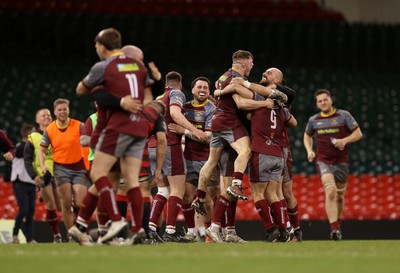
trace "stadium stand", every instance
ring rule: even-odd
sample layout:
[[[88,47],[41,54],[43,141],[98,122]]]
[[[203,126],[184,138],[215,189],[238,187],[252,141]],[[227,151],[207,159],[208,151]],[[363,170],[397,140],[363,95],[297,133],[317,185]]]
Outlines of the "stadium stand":
[[[382,174],[378,175],[366,174],[360,175],[350,175],[347,196],[342,220],[354,219],[361,220],[391,220],[400,218],[400,175],[392,175]],[[299,205],[299,213],[301,216],[301,220],[326,220],[324,204],[324,193],[317,175],[295,175],[294,180],[295,181],[293,191],[297,193]],[[18,207],[13,192],[11,183],[0,180],[0,219],[14,219],[17,213]],[[238,202],[237,220],[259,220],[259,216],[255,209],[254,203],[251,199],[247,202]],[[36,204],[35,221],[44,221],[46,215],[45,204],[38,199]],[[244,183],[245,188],[249,186],[246,176]],[[250,195],[250,191],[248,187],[245,192]]]
[[[284,19],[293,20],[320,20],[343,21],[344,17],[338,12],[323,9],[314,1],[293,1],[283,0],[279,1],[267,0],[197,0],[193,1],[187,0],[114,0],[111,5],[108,0],[90,0],[74,1],[52,0],[23,0],[17,1],[9,0],[5,0],[0,3],[0,8],[24,10],[36,10],[58,12],[58,11],[71,12],[80,12],[85,13],[90,12],[114,14],[166,15],[169,16],[196,16],[209,17],[256,18]]]

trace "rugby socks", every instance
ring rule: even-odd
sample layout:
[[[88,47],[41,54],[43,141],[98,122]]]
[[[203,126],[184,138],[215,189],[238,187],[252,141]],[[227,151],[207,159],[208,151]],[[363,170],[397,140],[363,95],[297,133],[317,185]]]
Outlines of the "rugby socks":
[[[87,227],[94,212],[96,208],[97,204],[99,198],[88,191],[84,197],[82,201],[77,219],[76,224],[77,228],[82,232],[86,232]]]
[[[234,172],[233,179],[241,180],[242,182],[244,174],[241,172]]]
[[[128,201],[128,205],[130,208],[132,217],[131,222],[131,231],[135,233],[139,231],[142,227],[143,211],[143,199],[140,187],[136,187],[129,189],[127,192]]]
[[[166,199],[163,195],[157,194],[156,194],[153,200],[152,204],[151,213],[150,211],[149,227],[150,229],[155,230],[155,227],[157,227],[158,220],[164,208],[166,201],[167,203],[167,197]],[[151,228],[153,227],[154,229]]]
[[[104,176],[100,178],[94,183],[94,184],[99,194],[99,202],[102,202],[108,213],[111,220],[112,221],[119,221],[121,220],[121,216],[118,209],[115,198],[115,193],[114,195],[113,187],[109,179],[105,176]]]
[[[224,196],[220,195],[217,200],[215,204],[213,217],[212,219],[212,223],[218,223],[220,226],[225,216],[225,213],[229,205],[229,202]]]
[[[330,225],[331,231],[338,230],[340,230],[340,225],[339,221],[337,221],[330,223]]]
[[[196,195],[200,200],[200,201],[204,202],[205,201],[206,193],[205,191],[198,189],[196,191]]]
[[[234,186],[236,185],[241,186],[242,184],[242,182],[244,174],[241,172],[234,172],[233,176],[232,185]]]
[[[298,205],[296,204],[297,205],[293,208],[287,208],[288,213],[291,224],[292,225],[294,229],[296,229],[300,227],[299,218],[298,209]]]
[[[275,227],[274,221],[272,216],[270,208],[266,200],[264,199],[258,200],[260,201],[255,202],[255,205],[256,209],[262,220],[265,230],[269,230]]]
[[[177,221],[177,217],[182,206],[182,199],[176,196],[170,196],[167,202],[167,211],[166,228],[166,232],[171,234],[175,232],[176,223]]]
[[[283,200],[280,200],[280,202],[283,208],[283,214],[286,227],[291,227],[286,225],[291,225],[289,218],[288,211],[288,207],[287,203],[285,199],[281,199]]]
[[[107,211],[103,204],[100,202],[98,202],[97,207],[97,213],[96,213],[98,225],[100,228],[100,226],[105,227],[110,219],[108,215]]]
[[[195,218],[194,220],[195,214],[195,210],[191,207],[191,203],[187,204],[182,204],[182,211],[185,218],[185,222],[188,229],[194,229],[195,227]]]
[[[284,228],[286,228],[286,221],[285,223],[283,208],[280,202],[278,201],[276,202],[274,202],[270,205],[272,212],[273,217],[279,229]]]
[[[237,202],[236,200],[234,201],[230,201],[226,213],[226,225],[228,228],[236,226],[235,225],[235,220],[236,212]]]
[[[57,215],[55,210],[48,210],[47,208],[46,213],[46,220],[49,224],[53,235],[56,235],[60,233],[58,221]]]
[[[147,236],[148,236],[149,232],[149,226],[148,228],[150,215],[151,205],[151,201],[150,197],[143,197],[143,211],[142,224]]]

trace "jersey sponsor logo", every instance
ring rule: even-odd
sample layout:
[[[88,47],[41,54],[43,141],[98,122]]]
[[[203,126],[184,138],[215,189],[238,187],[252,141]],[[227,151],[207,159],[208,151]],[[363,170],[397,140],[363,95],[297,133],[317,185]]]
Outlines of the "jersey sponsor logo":
[[[195,121],[200,122],[204,122],[205,120],[205,114],[203,113],[196,113],[195,116]]]
[[[219,81],[224,82],[228,77],[229,76],[223,75],[219,78]]]
[[[322,135],[331,134],[339,133],[340,131],[340,129],[338,128],[329,128],[325,129],[320,129],[317,131],[318,135]]]
[[[164,94],[162,94],[156,97],[156,100],[160,100],[165,96],[165,92]]]
[[[266,145],[270,145],[268,146],[273,145],[275,144],[271,141],[271,140],[267,140],[265,141]]]
[[[137,63],[125,63],[121,64],[117,64],[117,68],[119,72],[131,72],[140,70],[140,69]]]

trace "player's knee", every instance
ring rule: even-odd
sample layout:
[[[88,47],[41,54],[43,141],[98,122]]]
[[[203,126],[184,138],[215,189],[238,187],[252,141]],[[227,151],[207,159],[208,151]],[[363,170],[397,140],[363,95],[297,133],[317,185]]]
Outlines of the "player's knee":
[[[337,195],[336,197],[338,201],[343,202],[344,200],[344,196],[346,189],[347,188],[343,188],[341,189],[337,189]]]
[[[250,147],[246,147],[243,152],[244,155],[248,158],[252,157],[251,156],[251,148]]]
[[[324,187],[325,193],[327,198],[332,201],[336,199],[337,193],[336,185],[334,181],[330,181],[326,183],[324,183]]]

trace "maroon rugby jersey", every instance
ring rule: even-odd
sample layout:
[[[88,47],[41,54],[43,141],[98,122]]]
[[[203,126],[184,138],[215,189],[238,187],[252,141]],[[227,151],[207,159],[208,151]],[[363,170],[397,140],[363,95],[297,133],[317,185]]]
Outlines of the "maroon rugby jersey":
[[[320,161],[329,164],[337,164],[350,161],[348,159],[348,150],[346,145],[344,150],[337,149],[331,142],[331,138],[343,138],[347,136],[359,126],[357,122],[349,112],[344,110],[336,109],[331,116],[325,116],[320,113],[310,117],[304,132],[311,136],[316,135],[316,161]]]
[[[165,120],[166,126],[170,123],[175,123],[172,118],[170,112],[170,106],[175,105],[182,109],[186,101],[186,97],[182,91],[177,89],[173,89],[166,87],[164,94],[158,97],[157,96],[157,100],[161,100],[166,107]],[[182,140],[182,136],[174,133],[168,130],[167,131],[167,145],[169,146],[178,144],[180,145]],[[149,140],[148,147],[151,148],[156,147],[156,141],[154,137]]]
[[[227,130],[239,126],[243,126],[239,118],[240,111],[237,106],[231,94],[227,94],[220,97],[217,102],[215,111],[211,127],[211,131],[215,132],[220,131]],[[232,78],[239,77],[244,77],[233,69],[230,69],[222,75],[218,80],[218,89],[223,89],[231,82]]]
[[[128,95],[141,101],[144,99],[144,92],[148,75],[146,69],[140,61],[118,54],[117,54],[95,64],[91,69],[88,75],[82,81],[85,86],[91,89],[99,85],[103,85],[105,89],[113,95],[120,98]],[[141,115],[128,112],[121,109],[108,109],[109,115],[107,119],[106,130],[114,130],[123,133],[139,137],[147,137],[147,122]]]
[[[285,122],[291,118],[291,114],[287,108],[275,108],[277,109],[260,108],[252,112],[252,151],[262,154],[270,155],[284,158],[283,149],[285,142],[285,138],[284,134],[285,126]]]

